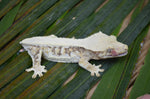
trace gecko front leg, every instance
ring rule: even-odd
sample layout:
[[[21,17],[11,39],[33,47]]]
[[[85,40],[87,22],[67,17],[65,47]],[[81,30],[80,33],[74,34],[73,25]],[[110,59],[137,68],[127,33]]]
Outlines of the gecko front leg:
[[[79,61],[79,65],[83,68],[89,71],[90,73],[91,71],[91,76],[94,76],[95,73],[97,77],[101,77],[100,76],[99,72],[103,72],[104,70],[105,69],[100,69],[101,65],[96,66],[91,64],[91,62],[90,64],[86,58],[81,58]]]
[[[26,69],[27,72],[34,71],[34,75],[33,73],[32,78],[36,78],[37,75],[39,75],[39,77],[43,76],[42,72],[47,72],[47,69],[46,71],[45,66],[41,66],[41,60],[42,52],[42,48],[35,46],[29,46],[31,47],[27,49],[29,50],[27,50],[32,59],[33,66],[31,67],[33,68]]]

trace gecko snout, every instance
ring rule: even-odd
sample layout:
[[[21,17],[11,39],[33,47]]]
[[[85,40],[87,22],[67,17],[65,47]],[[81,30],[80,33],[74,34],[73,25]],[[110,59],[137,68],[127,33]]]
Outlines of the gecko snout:
[[[114,48],[110,49],[107,50],[108,54],[109,52],[111,56],[115,57],[120,56],[118,57],[123,56],[125,56],[128,52],[128,46],[124,44],[122,44],[118,46],[114,46]]]
[[[127,55],[128,51],[128,46],[124,44],[123,46],[118,49],[118,56],[123,56]]]

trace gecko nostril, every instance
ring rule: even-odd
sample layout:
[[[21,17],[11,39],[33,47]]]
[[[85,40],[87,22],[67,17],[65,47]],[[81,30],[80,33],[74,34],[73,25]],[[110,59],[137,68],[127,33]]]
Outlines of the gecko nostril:
[[[127,50],[128,50],[128,46],[126,45],[124,45],[124,49]]]

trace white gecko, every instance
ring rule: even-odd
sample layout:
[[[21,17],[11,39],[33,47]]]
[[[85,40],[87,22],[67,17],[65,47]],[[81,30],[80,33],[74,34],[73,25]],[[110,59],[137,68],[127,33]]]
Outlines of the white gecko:
[[[43,76],[43,72],[47,72],[47,69],[46,71],[45,66],[41,66],[41,57],[43,56],[45,59],[56,62],[73,63],[77,63],[83,68],[89,71],[93,77],[96,73],[97,78],[98,77],[100,76],[99,72],[103,72],[104,70],[105,69],[100,69],[101,65],[95,66],[95,65],[88,62],[90,59],[94,59],[96,60],[110,58],[125,56],[128,52],[128,46],[122,43],[117,41],[115,36],[112,35],[110,36],[107,35],[102,33],[103,32],[98,32],[88,37],[83,39],[67,38],[60,38],[54,35],[46,36],[42,36],[29,38],[25,39],[20,42],[24,48],[26,50],[27,50],[29,55],[31,56],[33,64],[32,68],[26,69],[27,72],[34,71],[34,73],[32,76],[32,78],[36,78],[37,75],[39,75],[39,77]]]

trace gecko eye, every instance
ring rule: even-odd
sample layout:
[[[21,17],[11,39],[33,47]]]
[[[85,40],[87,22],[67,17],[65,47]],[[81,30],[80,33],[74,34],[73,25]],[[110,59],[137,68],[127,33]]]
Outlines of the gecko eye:
[[[111,53],[112,49],[107,49],[107,52],[110,53]]]

